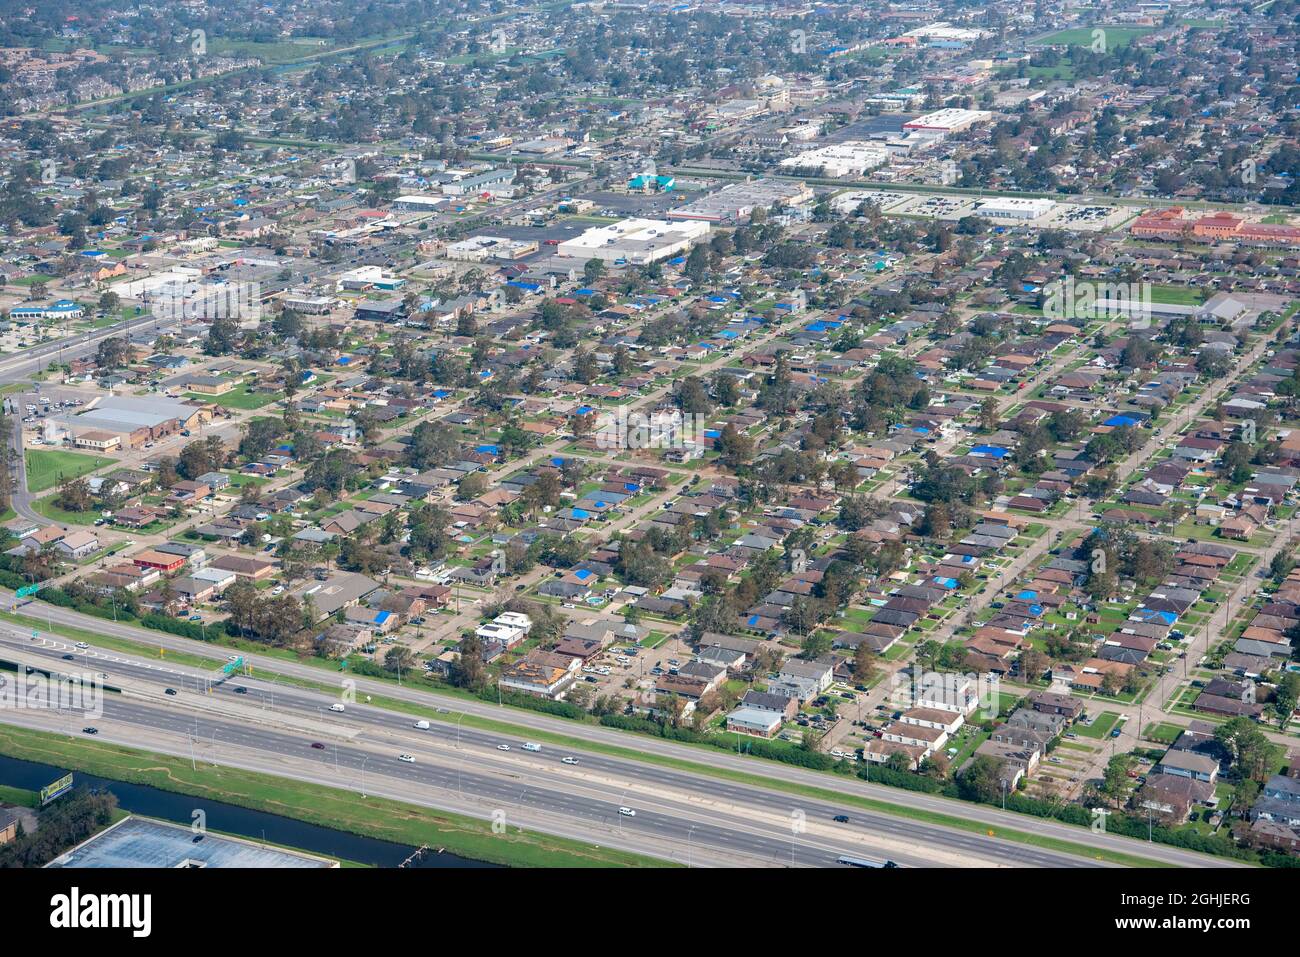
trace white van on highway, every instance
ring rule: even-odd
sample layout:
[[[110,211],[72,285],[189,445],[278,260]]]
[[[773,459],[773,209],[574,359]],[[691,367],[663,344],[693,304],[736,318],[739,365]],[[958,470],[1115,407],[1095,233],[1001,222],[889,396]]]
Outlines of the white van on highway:
[[[345,706],[341,703],[335,703],[330,706],[329,710],[332,712],[345,712]]]
[[[523,750],[531,752],[539,752],[542,750],[541,745],[533,742],[527,742],[522,745]]]
[[[429,730],[431,726],[429,721],[421,719],[414,723],[414,729],[425,730]]]

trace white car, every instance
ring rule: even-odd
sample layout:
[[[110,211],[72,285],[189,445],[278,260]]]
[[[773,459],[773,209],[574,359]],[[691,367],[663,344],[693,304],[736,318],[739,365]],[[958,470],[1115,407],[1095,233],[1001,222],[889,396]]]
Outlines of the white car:
[[[88,643],[83,641],[75,643],[75,647],[80,650],[85,650],[89,648]]]
[[[232,654],[227,657],[228,662],[235,662],[239,660],[240,656]]]
[[[412,755],[408,754],[399,754],[399,760],[405,763],[415,763],[415,759]]]
[[[497,746],[497,750],[502,751],[510,751],[511,749],[510,745],[506,744],[501,744]]]
[[[633,809],[624,806],[619,808],[619,814],[622,816],[635,817],[636,811]]]
[[[575,757],[571,756],[567,756],[561,759],[563,764],[570,765],[577,765],[580,761]]]

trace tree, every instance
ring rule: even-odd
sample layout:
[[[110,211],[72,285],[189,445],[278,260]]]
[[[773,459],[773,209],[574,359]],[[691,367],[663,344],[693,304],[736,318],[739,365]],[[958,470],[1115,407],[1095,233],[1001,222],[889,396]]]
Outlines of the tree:
[[[77,512],[89,511],[93,506],[93,499],[88,482],[84,477],[64,478],[59,485],[59,490],[55,497],[55,504],[66,511]]]
[[[754,439],[741,431],[732,423],[727,423],[721,431],[718,441],[721,462],[730,469],[736,470],[748,464],[753,458],[755,445]]]
[[[487,491],[487,480],[484,474],[480,472],[469,472],[459,482],[457,486],[457,498],[464,501],[475,499]]]
[[[126,338],[122,337],[111,337],[100,341],[96,351],[96,363],[99,368],[107,370],[120,368],[126,364],[131,354],[131,348]]]
[[[860,684],[866,684],[874,674],[875,666],[875,656],[867,642],[863,641],[856,647],[854,655],[854,677],[856,682]]]
[[[970,763],[958,781],[959,790],[963,797],[983,803],[993,803],[1002,791],[1002,780],[1004,775],[1002,762],[988,755],[977,755]]]
[[[239,323],[232,317],[220,317],[213,320],[209,328],[209,333],[205,343],[204,350],[208,355],[221,356],[237,351],[240,335]]]
[[[439,467],[452,462],[459,449],[459,441],[453,428],[443,421],[431,422],[419,423],[412,432],[407,454],[410,465],[423,470]]]
[[[1128,789],[1128,773],[1132,766],[1133,758],[1131,754],[1118,754],[1110,758],[1104,771],[1102,781],[1098,790],[1118,807],[1121,799]]]
[[[1216,730],[1215,739],[1227,751],[1235,772],[1243,778],[1250,778],[1262,782],[1266,776],[1271,759],[1271,746],[1267,738],[1253,720],[1243,715],[1228,721]]]

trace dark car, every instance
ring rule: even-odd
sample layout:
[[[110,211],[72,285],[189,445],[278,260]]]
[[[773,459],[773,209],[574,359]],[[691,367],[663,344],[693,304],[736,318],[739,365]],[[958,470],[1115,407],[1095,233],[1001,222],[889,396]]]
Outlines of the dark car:
[[[849,823],[849,819],[847,815],[842,814],[834,816],[833,821],[837,823]]]
[[[234,693],[243,695],[248,693],[248,689],[242,686],[238,686],[234,688]]]
[[[313,749],[325,750],[325,745],[320,742],[314,742],[309,746]]]
[[[71,661],[76,660],[74,655],[70,654],[66,654],[62,656],[62,660]]]
[[[83,733],[90,735],[94,735],[98,734],[98,729],[92,725],[87,727],[83,728]]]
[[[165,694],[169,696],[173,696],[177,695],[177,690],[173,688],[165,688]]]

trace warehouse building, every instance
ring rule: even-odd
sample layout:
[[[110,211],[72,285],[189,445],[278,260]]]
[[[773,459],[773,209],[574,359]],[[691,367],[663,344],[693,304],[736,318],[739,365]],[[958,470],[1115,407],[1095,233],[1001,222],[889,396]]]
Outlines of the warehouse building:
[[[889,152],[882,148],[862,141],[847,141],[807,151],[781,161],[780,166],[784,171],[813,170],[819,175],[835,178],[864,175],[867,171],[886,165],[889,159]]]
[[[108,448],[109,437],[116,436],[122,447],[137,448],[147,443],[183,430],[196,429],[203,423],[211,420],[211,414],[203,406],[159,396],[140,398],[125,396],[108,396],[96,401],[88,408],[76,414],[55,418],[53,422],[67,430],[75,444],[91,435],[99,447]]]
[[[974,211],[975,215],[994,219],[1028,221],[1037,219],[1053,211],[1057,204],[1053,200],[1042,198],[996,197],[980,201]]]
[[[733,224],[747,222],[755,209],[769,209],[774,206],[797,207],[811,203],[814,193],[806,184],[768,179],[760,179],[749,182],[731,184],[714,193],[670,210],[667,215],[674,220],[691,220],[721,224]]]
[[[594,227],[573,238],[560,243],[556,250],[559,256],[587,260],[594,259],[617,264],[641,265],[672,257],[687,251],[693,243],[706,238],[711,230],[707,222],[677,222],[632,218],[605,226]]]
[[[960,132],[978,123],[986,122],[991,119],[992,113],[988,111],[953,108],[945,108],[916,118],[903,124],[904,130],[927,130],[948,133]]]

